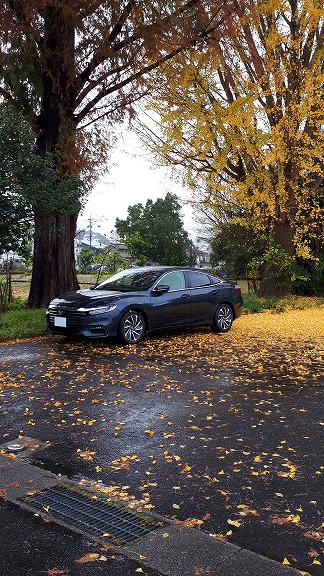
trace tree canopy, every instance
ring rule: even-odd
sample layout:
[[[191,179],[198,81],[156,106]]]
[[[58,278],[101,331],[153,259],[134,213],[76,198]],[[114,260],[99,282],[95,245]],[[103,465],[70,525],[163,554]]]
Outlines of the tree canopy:
[[[40,162],[36,155],[35,146],[35,139],[29,124],[9,106],[1,105],[0,110],[0,252],[20,251],[31,238],[33,223],[31,205],[28,198],[32,190],[37,187],[40,174]]]
[[[184,54],[169,66],[168,71],[148,105],[158,113],[160,133],[151,126],[144,131],[144,137],[169,163],[185,168],[184,175],[186,182],[199,193],[199,200],[204,210],[210,209],[218,215],[218,224],[229,205],[235,214],[234,222],[247,221],[256,231],[270,228],[270,239],[291,255],[307,258],[317,256],[319,238],[323,236],[323,210],[324,144],[323,116],[324,112],[324,66],[323,62],[324,12],[322,2],[318,0],[279,0],[264,2],[253,0],[247,5],[237,1],[238,10],[224,26],[224,35],[211,41],[207,47],[199,53]],[[265,291],[279,289],[269,282],[264,284]]]
[[[51,203],[34,201],[35,232],[33,272],[28,305],[33,308],[46,305],[57,293],[72,290],[78,287],[75,271],[74,242],[77,215],[84,192],[80,182],[80,175],[87,183],[98,163],[106,153],[106,145],[101,139],[99,122],[106,118],[110,124],[119,120],[127,109],[131,115],[137,100],[152,87],[148,80],[150,73],[170,60],[184,50],[202,45],[233,9],[232,2],[223,0],[145,0],[140,3],[130,0],[121,1],[81,0],[70,2],[63,0],[4,0],[0,7],[1,40],[0,47],[0,93],[3,99],[13,103],[29,117],[35,130],[38,153],[43,159],[50,153],[55,164],[57,186],[52,191]],[[68,202],[63,201],[68,193]]]
[[[184,229],[180,212],[181,206],[172,194],[168,193],[164,199],[159,198],[154,203],[150,198],[145,205],[139,204],[129,206],[127,218],[123,220],[118,218],[116,220],[116,230],[118,235],[124,240],[128,247],[130,254],[137,259],[138,263],[145,264],[148,260],[163,265],[182,265],[188,263],[190,241],[188,234]]]

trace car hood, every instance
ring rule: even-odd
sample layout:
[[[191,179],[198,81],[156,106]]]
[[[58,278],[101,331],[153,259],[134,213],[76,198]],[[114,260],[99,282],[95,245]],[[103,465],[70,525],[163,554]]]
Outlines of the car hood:
[[[103,306],[119,300],[136,296],[139,292],[127,292],[129,293],[113,291],[95,290],[86,289],[84,290],[80,290],[76,292],[68,293],[59,296],[50,302],[50,306],[57,306],[61,308],[76,309],[81,308],[91,308],[102,305]]]

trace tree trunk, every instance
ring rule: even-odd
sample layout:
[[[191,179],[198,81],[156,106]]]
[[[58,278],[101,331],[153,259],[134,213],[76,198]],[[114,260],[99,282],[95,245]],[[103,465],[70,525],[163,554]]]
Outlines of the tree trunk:
[[[51,300],[60,293],[76,290],[79,288],[75,270],[74,241],[76,226],[77,216],[68,214],[59,214],[35,212],[35,232],[34,249],[33,268],[30,291],[27,306],[31,308],[39,308],[47,306]]]
[[[44,6],[44,25],[46,29],[43,66],[41,74],[43,93],[42,106],[36,122],[37,138],[37,149],[39,156],[43,158],[49,153],[54,154],[57,174],[57,185],[62,179],[79,173],[75,161],[77,153],[75,143],[76,128],[73,114],[75,106],[75,93],[73,85],[74,55],[74,27],[59,4],[50,3]],[[32,279],[27,307],[36,308],[47,306],[52,299],[59,294],[79,289],[75,268],[74,242],[76,230],[77,216],[74,205],[71,210],[60,213],[60,199],[53,197],[50,207],[34,206],[35,230]]]
[[[264,297],[269,297],[274,296],[279,297],[283,297],[288,295],[290,291],[290,287],[289,283],[290,279],[288,272],[279,276],[274,276],[271,264],[268,264],[263,274],[259,291],[259,296]],[[274,224],[269,238],[276,244],[284,249],[292,257],[294,253],[294,245],[293,243],[294,231],[290,221],[285,212]]]

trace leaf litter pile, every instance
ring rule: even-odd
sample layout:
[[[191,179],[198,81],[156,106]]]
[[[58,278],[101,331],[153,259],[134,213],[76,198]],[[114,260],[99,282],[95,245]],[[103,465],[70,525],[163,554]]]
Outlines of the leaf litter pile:
[[[42,456],[85,476],[93,479],[98,491],[139,511],[153,509],[183,524],[204,530],[216,538],[224,539],[316,575],[323,574],[323,465],[320,461],[323,441],[323,401],[324,307],[275,314],[268,312],[240,317],[228,334],[216,335],[206,329],[151,336],[134,348],[103,342],[67,341],[58,337],[50,337],[3,345],[1,351],[4,361],[1,368],[2,442],[18,433],[39,438],[52,444]],[[11,365],[10,354],[17,345],[21,348]]]

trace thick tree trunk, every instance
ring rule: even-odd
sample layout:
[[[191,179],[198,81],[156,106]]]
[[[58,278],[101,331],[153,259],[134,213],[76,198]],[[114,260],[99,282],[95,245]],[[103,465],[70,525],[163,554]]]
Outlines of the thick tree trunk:
[[[273,275],[273,271],[271,265],[268,265],[265,270],[262,279],[259,291],[259,295],[262,297],[266,297],[275,296],[279,297],[288,295],[290,290],[289,281],[290,279],[288,274],[283,274],[279,277]],[[293,241],[294,233],[293,228],[286,214],[282,214],[279,220],[274,223],[270,238],[276,244],[284,249],[291,257],[294,253],[294,246]]]
[[[29,298],[26,306],[33,308],[38,308],[47,306],[51,300],[60,293],[66,292],[78,289],[78,284],[75,269],[74,242],[76,227],[77,216],[67,214],[35,213],[35,234],[34,247],[33,270]]]
[[[75,139],[76,126],[74,121],[75,93],[73,85],[74,55],[75,50],[73,22],[70,22],[60,4],[50,3],[44,6],[44,24],[46,28],[43,66],[41,75],[43,91],[42,107],[37,118],[37,147],[39,156],[43,158],[49,153],[54,154],[57,174],[57,183],[59,186],[60,180],[78,173],[78,169],[75,163],[76,154]],[[36,308],[47,306],[51,299],[61,293],[72,291],[78,288],[75,266],[74,245],[77,217],[75,205],[71,206],[71,210],[60,213],[60,200],[54,188],[51,206],[45,209],[40,205],[34,207],[35,229],[32,279],[27,307]]]

